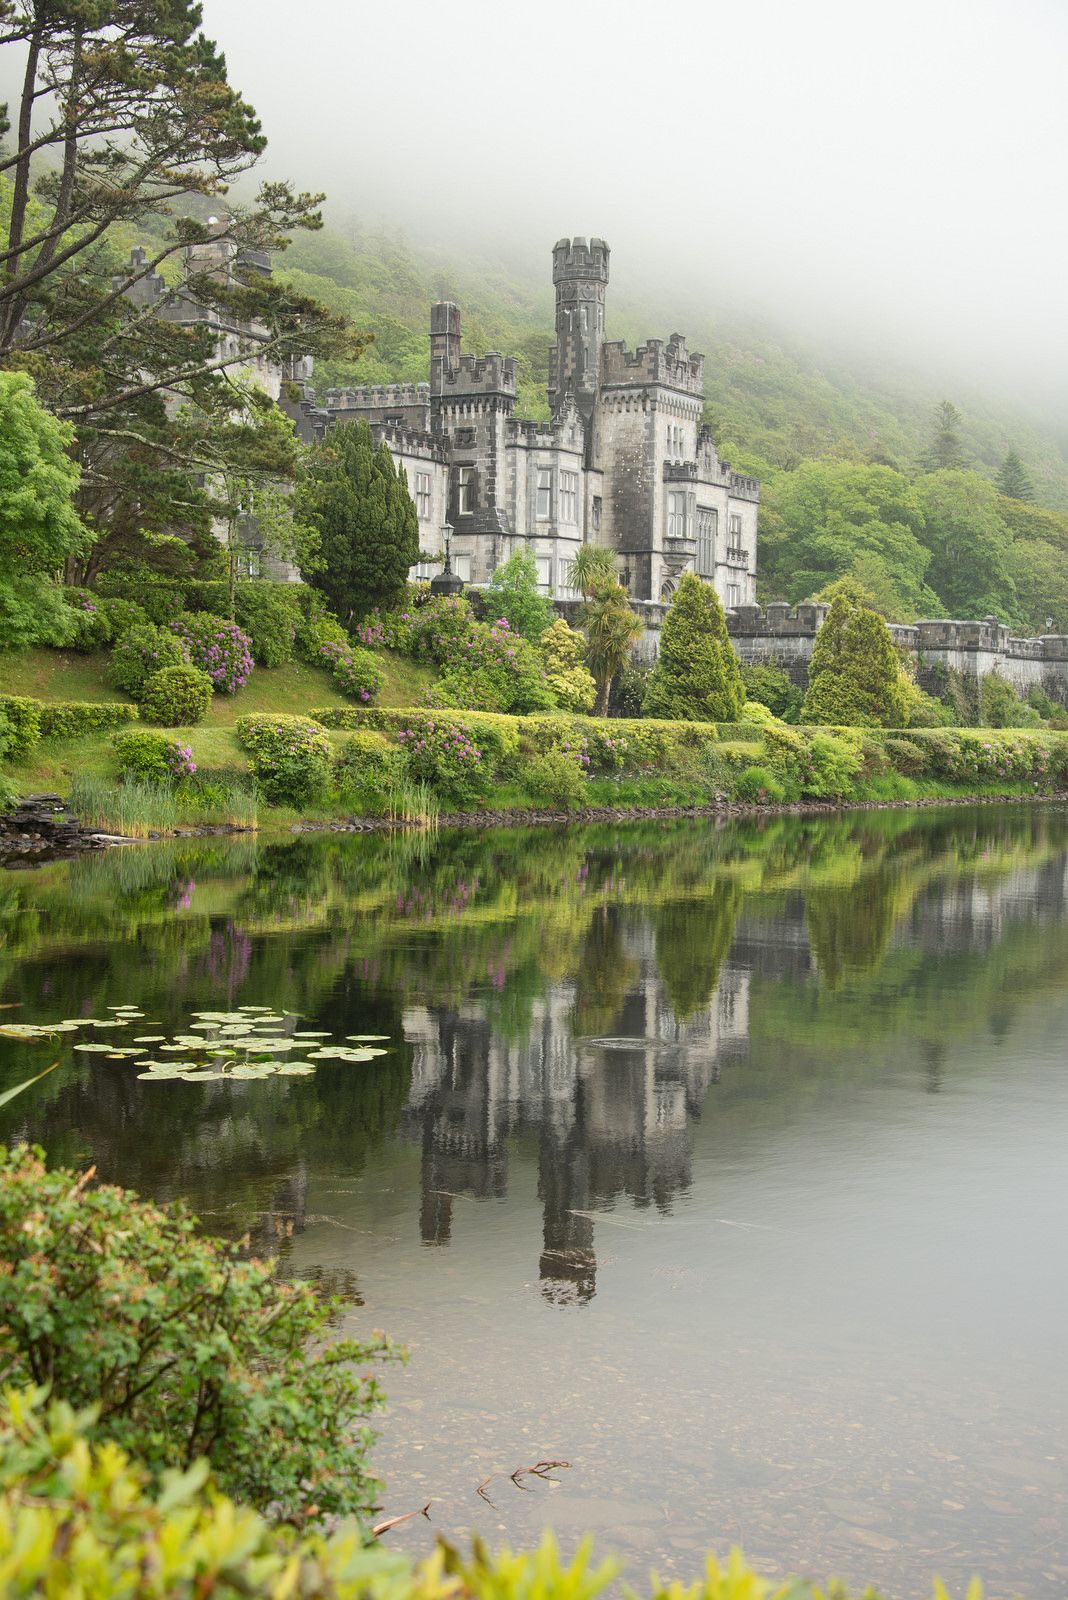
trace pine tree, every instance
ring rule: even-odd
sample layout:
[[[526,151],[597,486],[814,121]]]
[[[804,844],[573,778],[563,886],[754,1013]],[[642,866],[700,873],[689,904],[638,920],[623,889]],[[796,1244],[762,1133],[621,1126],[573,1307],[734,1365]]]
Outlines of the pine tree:
[[[737,722],[745,699],[739,664],[727,633],[724,612],[715,590],[691,571],[682,576],[662,627],[659,657],[650,677],[643,708],[645,715],[681,720]]]
[[[840,594],[833,602],[827,617],[817,634],[809,671],[809,686],[801,711],[801,722],[831,725],[903,727],[908,717],[897,656],[887,624],[878,614]]]
[[[1009,447],[996,479],[999,494],[1008,498],[1023,501],[1030,501],[1034,499],[1034,489],[1021,458],[1014,447]]]
[[[320,567],[311,577],[341,621],[348,623],[377,606],[388,607],[401,597],[410,567],[419,559],[418,520],[404,474],[399,474],[384,443],[376,449],[368,423],[359,421],[338,427],[316,448],[299,499],[302,517],[320,536]]]
[[[929,446],[922,459],[922,470],[927,473],[948,470],[961,470],[965,464],[964,453],[958,431],[962,419],[960,413],[951,401],[943,400],[934,410],[934,431]]]

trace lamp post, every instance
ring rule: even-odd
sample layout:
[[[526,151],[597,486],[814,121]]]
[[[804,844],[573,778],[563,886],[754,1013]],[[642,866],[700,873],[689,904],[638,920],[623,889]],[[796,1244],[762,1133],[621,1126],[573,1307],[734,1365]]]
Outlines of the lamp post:
[[[448,596],[461,594],[465,583],[451,571],[451,538],[453,530],[447,521],[442,527],[442,539],[444,551],[443,570],[430,581],[431,594]]]

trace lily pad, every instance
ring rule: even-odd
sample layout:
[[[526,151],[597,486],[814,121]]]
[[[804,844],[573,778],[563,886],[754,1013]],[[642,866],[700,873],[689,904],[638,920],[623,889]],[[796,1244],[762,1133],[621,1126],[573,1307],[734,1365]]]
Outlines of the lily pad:
[[[359,1034],[349,1035],[345,1037],[352,1041],[364,1042],[365,1041],[369,1042],[386,1040],[391,1036],[376,1034],[366,1034]]]
[[[88,1053],[93,1052],[110,1054],[114,1048],[110,1045],[98,1042],[83,1042],[73,1046],[74,1050]]]
[[[329,1038],[331,1035],[329,1031],[317,1031],[307,1030],[305,1031],[298,1031],[294,1033],[293,1037],[299,1039]]]
[[[176,1067],[163,1068],[137,1074],[138,1081],[167,1081],[180,1079],[184,1074]]]
[[[292,1075],[310,1075],[315,1073],[315,1066],[309,1063],[301,1063],[292,1062],[280,1064],[277,1069],[277,1075],[281,1076]]]
[[[135,1036],[135,1042],[140,1044],[151,1043],[159,1043],[165,1041],[166,1035],[152,1035],[150,1036]]]

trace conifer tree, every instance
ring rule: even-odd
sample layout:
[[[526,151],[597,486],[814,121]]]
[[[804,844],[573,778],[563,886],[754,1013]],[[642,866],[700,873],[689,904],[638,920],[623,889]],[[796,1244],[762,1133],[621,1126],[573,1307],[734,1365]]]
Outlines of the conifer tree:
[[[662,627],[659,656],[650,678],[643,706],[646,715],[679,720],[736,722],[746,699],[738,661],[728,636],[723,608],[713,587],[689,571],[681,578]]]
[[[1014,447],[1009,447],[996,479],[999,494],[1008,498],[1023,501],[1031,501],[1034,497],[1033,486],[1021,458]]]
[[[934,408],[934,429],[930,443],[921,463],[923,472],[932,472],[962,469],[965,465],[963,448],[958,431],[962,419],[959,411],[951,401],[943,400]]]
[[[369,425],[362,420],[333,429],[313,453],[305,483],[300,488],[299,503],[302,519],[318,533],[320,542],[319,567],[310,577],[341,621],[348,623],[377,606],[388,607],[401,597],[410,567],[419,560],[418,519],[403,472],[399,475],[386,445],[375,447]]]
[[[839,593],[817,635],[809,672],[809,685],[801,711],[802,723],[840,725],[902,727],[907,723],[907,713],[898,660],[887,624],[878,614]]]

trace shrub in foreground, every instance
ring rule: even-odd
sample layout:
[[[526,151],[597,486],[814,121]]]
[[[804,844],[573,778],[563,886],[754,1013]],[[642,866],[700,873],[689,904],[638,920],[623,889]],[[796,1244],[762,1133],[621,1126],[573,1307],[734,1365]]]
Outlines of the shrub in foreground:
[[[113,685],[124,690],[137,701],[147,681],[153,674],[167,667],[185,664],[189,658],[183,643],[168,630],[147,622],[130,628],[113,648],[107,666],[108,679]]]
[[[646,714],[656,717],[709,722],[738,720],[745,698],[738,660],[727,634],[724,610],[713,587],[690,572],[683,574],[664,620],[658,659],[649,678],[644,707]]]
[[[898,660],[889,630],[882,616],[839,593],[816,637],[810,666],[809,685],[800,714],[804,722],[828,725],[904,728],[908,717]]]
[[[558,706],[565,711],[584,713],[592,710],[596,699],[596,682],[583,660],[584,642],[582,635],[570,627],[563,618],[558,618],[540,634],[538,645],[545,671],[547,686]]]
[[[385,681],[385,675],[380,663],[370,651],[354,646],[349,642],[343,644],[328,640],[319,647],[317,664],[325,666],[330,670],[335,684],[342,693],[365,704],[373,704]]]
[[[281,1283],[267,1264],[240,1260],[234,1247],[199,1236],[185,1209],[163,1210],[115,1186],[95,1186],[72,1171],[46,1169],[41,1153],[24,1147],[0,1152],[0,1231],[6,1272],[0,1277],[0,1355],[9,1385],[49,1384],[51,1397],[78,1408],[95,1407],[92,1436],[127,1449],[158,1479],[168,1468],[187,1472],[201,1456],[207,1459],[224,1491],[283,1520],[370,1513],[379,1487],[367,1469],[368,1417],[379,1401],[375,1380],[353,1367],[383,1352],[383,1347],[349,1340],[322,1345],[337,1307],[320,1299],[309,1286]]]
[[[537,802],[562,809],[575,810],[586,804],[588,797],[586,767],[577,751],[558,748],[529,760],[522,769],[520,775],[525,787]]]
[[[409,775],[414,782],[427,784],[436,794],[449,803],[463,805],[475,803],[485,796],[492,778],[492,766],[475,740],[472,728],[459,718],[439,719],[431,715],[416,714],[409,717],[397,736],[404,750]]]
[[[7,725],[7,733],[2,754],[6,759],[18,761],[24,759],[33,751],[41,736],[41,703],[29,697],[6,695],[0,695],[0,713]]]
[[[207,675],[215,692],[234,694],[245,684],[253,668],[251,643],[247,634],[234,622],[207,612],[189,612],[181,615],[170,624],[171,630],[183,643],[188,660]]]
[[[147,730],[131,730],[117,734],[114,743],[120,777],[149,783],[166,784],[193,776],[198,768],[190,747],[164,735]]]
[[[263,796],[272,804],[298,806],[312,802],[324,794],[329,780],[332,749],[328,736],[316,722],[302,716],[261,714],[238,718],[235,730],[239,741],[249,754],[250,769]]]
[[[209,676],[192,665],[175,665],[156,672],[145,683],[141,692],[140,710],[145,721],[164,726],[191,726],[200,722],[211,704],[212,686]]]
[[[368,804],[377,810],[402,781],[405,771],[404,753],[379,733],[368,731],[351,734],[342,744],[335,757],[333,774],[336,787],[346,796],[352,796],[357,804]]]

